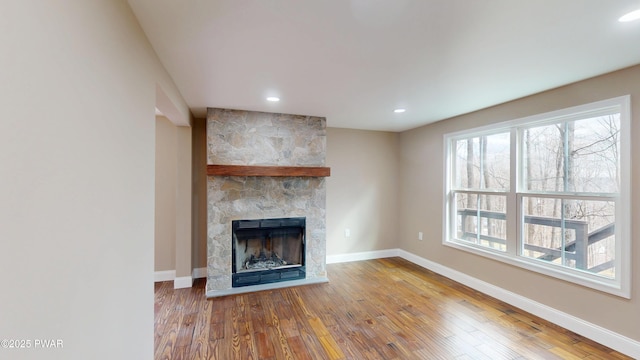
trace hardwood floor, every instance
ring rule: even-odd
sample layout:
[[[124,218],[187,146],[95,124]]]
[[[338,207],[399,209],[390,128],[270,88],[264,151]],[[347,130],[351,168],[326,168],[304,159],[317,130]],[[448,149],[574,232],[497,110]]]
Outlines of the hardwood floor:
[[[383,259],[327,265],[330,283],[229,296],[207,300],[204,294],[204,279],[198,280],[192,289],[173,290],[173,282],[155,283],[155,359],[162,359],[410,359],[631,359],[608,348],[532,315],[438,275],[400,258]]]

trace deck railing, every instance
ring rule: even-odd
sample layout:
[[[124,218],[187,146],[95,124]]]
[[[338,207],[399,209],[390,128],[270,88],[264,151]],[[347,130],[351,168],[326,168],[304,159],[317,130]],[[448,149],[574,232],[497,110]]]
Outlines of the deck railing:
[[[586,270],[590,272],[597,273],[610,269],[614,267],[614,260],[608,261],[588,267],[588,247],[614,235],[615,229],[615,224],[609,224],[598,229],[588,234],[588,225],[586,221],[580,220],[565,219],[564,224],[564,228],[575,232],[575,239],[564,244],[564,255],[566,259],[574,260],[577,269]],[[457,211],[458,215],[461,216],[461,224],[465,224],[467,217],[477,217],[489,219],[506,220],[506,213],[482,210],[470,209],[462,209]],[[550,248],[538,245],[524,243],[524,249],[533,251],[545,254],[538,257],[540,259],[545,260],[550,262],[562,257],[562,247],[554,248]],[[538,225],[560,228],[562,227],[561,219],[537,216],[533,216],[525,215],[524,220],[525,224]],[[466,239],[478,239],[486,241],[492,244],[507,244],[504,239],[483,234],[466,231],[463,226],[462,233],[462,237]]]

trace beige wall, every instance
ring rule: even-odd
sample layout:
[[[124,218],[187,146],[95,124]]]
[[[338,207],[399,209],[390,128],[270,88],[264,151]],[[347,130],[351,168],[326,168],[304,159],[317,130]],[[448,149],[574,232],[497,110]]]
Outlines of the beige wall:
[[[327,128],[327,166],[331,167],[331,175],[327,180],[327,255],[334,255],[396,248],[398,239],[397,233],[398,225],[398,200],[397,196],[399,167],[398,156],[398,133]],[[345,237],[345,228],[350,229],[351,237]]]
[[[186,281],[179,281],[176,287],[187,287],[191,286],[190,280],[193,268],[191,262],[192,256],[192,190],[192,134],[191,127],[185,126],[177,126],[176,131],[176,186],[175,190],[176,204],[176,246],[175,250],[176,256],[176,278],[182,278]]]
[[[156,119],[155,188],[155,262],[154,267],[155,271],[176,270],[176,209],[177,149],[177,127],[166,118],[159,115]]]
[[[192,264],[194,268],[207,268],[207,183],[206,168],[207,162],[206,153],[207,149],[206,138],[206,119],[194,119],[192,130],[192,184],[193,189],[192,208],[193,217],[192,230],[193,234],[192,251]]]
[[[176,126],[164,116],[156,116],[155,200],[155,271],[176,270],[176,277],[186,277],[192,275],[192,229],[191,204],[192,196],[191,189],[192,145],[192,128],[184,126]]]
[[[633,277],[631,301],[544,276],[451,248],[442,245],[443,201],[443,134],[450,132],[541,113],[619,96],[631,94],[632,106],[632,142],[640,140],[640,65],[631,68],[595,78],[533,96],[405,132],[400,135],[401,174],[400,187],[400,206],[402,219],[399,227],[401,236],[399,244],[402,249],[500,287],[611,330],[636,340],[640,340],[640,328],[636,319],[640,319],[640,276]],[[632,143],[632,183],[637,184],[640,177],[640,158],[637,154],[636,143]],[[632,200],[632,224],[640,224],[640,192],[635,191]],[[640,261],[640,247],[636,242],[633,247],[632,261],[636,272]],[[640,228],[634,225],[631,242],[640,237]],[[425,232],[425,241],[417,241],[414,234],[419,231]]]
[[[62,339],[64,349],[15,351],[10,354],[3,350],[0,357],[27,359],[153,359],[154,173],[156,84],[162,86],[181,114],[188,114],[188,108],[160,63],[125,1],[3,1],[0,19],[4,31],[0,32],[2,83],[0,90],[0,220],[2,290],[0,294],[0,339]]]

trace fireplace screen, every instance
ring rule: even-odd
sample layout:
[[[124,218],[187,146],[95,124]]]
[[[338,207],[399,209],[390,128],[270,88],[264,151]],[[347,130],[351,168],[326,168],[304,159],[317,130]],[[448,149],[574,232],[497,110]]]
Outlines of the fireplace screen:
[[[305,250],[305,218],[282,218],[278,219],[238,220],[232,222],[232,286],[235,287],[277,282],[305,278],[304,260]]]

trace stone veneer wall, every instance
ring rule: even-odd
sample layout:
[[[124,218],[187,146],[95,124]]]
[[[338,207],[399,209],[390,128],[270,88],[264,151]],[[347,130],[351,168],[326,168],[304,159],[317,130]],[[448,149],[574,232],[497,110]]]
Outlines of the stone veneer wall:
[[[326,157],[326,118],[306,116],[209,108],[207,116],[207,128],[208,164],[227,165],[263,165],[286,166],[324,166]]]
[[[231,289],[232,244],[231,221],[245,219],[292,217],[306,217],[306,279],[326,278],[326,229],[325,220],[326,188],[324,178],[312,177],[251,177],[209,176],[207,180],[208,213],[207,260],[207,293]],[[207,118],[207,164],[232,165],[325,166],[326,122],[324,118],[316,117],[209,108]]]

